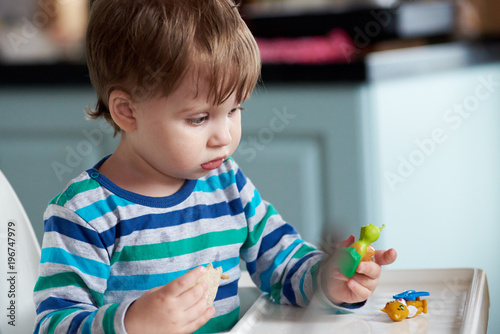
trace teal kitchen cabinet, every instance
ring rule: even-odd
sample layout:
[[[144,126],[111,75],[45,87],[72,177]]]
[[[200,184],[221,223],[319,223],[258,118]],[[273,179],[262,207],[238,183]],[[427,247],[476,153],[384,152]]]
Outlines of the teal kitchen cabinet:
[[[273,203],[284,218],[295,226],[305,239],[318,244],[325,226],[329,224],[360,225],[364,222],[361,165],[360,119],[362,90],[360,85],[314,85],[306,86],[294,84],[259,87],[249,101],[244,104],[242,141],[234,157],[248,177],[255,183],[263,198]],[[111,128],[102,120],[86,121],[84,110],[95,102],[95,95],[90,87],[43,87],[17,88],[7,87],[0,89],[0,113],[2,120],[0,124],[0,168],[11,182],[25,207],[40,241],[43,231],[42,216],[47,203],[63,188],[69,180],[91,166],[103,156],[112,152],[119,139],[113,137]]]
[[[364,207],[362,153],[362,111],[365,92],[362,84],[272,84],[259,89],[254,94],[245,104],[242,119],[243,135],[241,143],[234,157],[245,173],[256,184],[263,198],[271,202],[288,222],[295,226],[305,240],[325,246],[330,241],[324,233],[334,226],[339,228],[350,226],[356,230],[366,222]]]
[[[26,210],[40,242],[43,234],[43,213],[49,201],[63,190],[69,180],[94,164],[104,155],[111,153],[116,144],[116,139],[113,139],[111,128],[101,121],[86,121],[84,110],[95,102],[95,94],[89,87],[29,87],[25,88],[15,87],[0,88],[0,168],[12,185]]]

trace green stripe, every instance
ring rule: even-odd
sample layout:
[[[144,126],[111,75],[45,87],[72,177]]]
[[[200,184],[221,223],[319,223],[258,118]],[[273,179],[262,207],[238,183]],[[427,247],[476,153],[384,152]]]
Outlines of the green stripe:
[[[47,334],[54,334],[57,326],[58,326],[61,321],[62,321],[68,316],[74,312],[78,311],[80,309],[65,309],[64,311],[60,311],[56,312],[51,316],[49,325],[48,327]]]
[[[278,213],[275,208],[271,205],[269,205],[268,210],[266,214],[259,223],[255,224],[254,228],[248,235],[247,239],[242,247],[246,249],[250,248],[256,244],[260,239],[262,235],[268,220],[271,216],[275,215],[279,214]]]
[[[310,252],[317,251],[315,248],[308,245],[304,243],[301,247],[291,258],[300,259]]]
[[[49,203],[49,205],[54,204],[56,204],[60,196],[63,194],[64,190],[62,191],[55,196]]]
[[[104,305],[104,299],[103,294],[96,291],[88,288],[86,284],[81,277],[77,274],[73,272],[64,272],[49,276],[40,276],[34,287],[34,292],[36,292],[48,289],[55,288],[70,286],[80,287],[82,289],[90,291],[98,306]]]
[[[199,334],[206,333],[216,333],[228,331],[236,324],[239,318],[239,313],[240,307],[237,307],[236,309],[227,314],[211,318],[206,324],[193,333]]]
[[[247,229],[246,225],[244,228],[203,234],[199,236],[173,241],[154,244],[129,246],[125,246],[121,251],[114,253],[111,261],[111,265],[119,261],[140,261],[169,258],[189,254],[204,250],[208,247],[218,247],[232,244],[243,243],[247,235]]]
[[[63,206],[69,201],[76,195],[80,193],[100,187],[99,183],[93,179],[86,179],[86,180],[75,182],[68,186],[68,188],[63,191],[56,196],[49,204],[55,204]]]
[[[104,314],[102,321],[103,329],[105,334],[115,334],[114,325],[114,320],[116,311],[120,304],[118,303],[114,303],[107,308]]]
[[[282,287],[281,280],[279,281],[273,285],[272,285],[271,289],[270,294],[272,298],[275,303],[280,304],[281,302],[281,295]]]

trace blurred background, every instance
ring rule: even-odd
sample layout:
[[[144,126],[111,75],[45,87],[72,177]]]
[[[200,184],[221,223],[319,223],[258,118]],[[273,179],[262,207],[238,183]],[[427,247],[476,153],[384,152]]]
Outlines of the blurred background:
[[[245,104],[242,142],[234,157],[267,200],[309,240],[324,248],[331,248],[332,235],[358,235],[360,227],[367,224],[386,225],[375,248],[397,248],[399,260],[387,269],[418,268],[480,268],[486,271],[489,283],[491,304],[489,333],[500,333],[500,319],[494,316],[500,306],[500,269],[494,258],[500,232],[500,37],[500,1],[482,0],[275,0],[271,1],[243,1],[239,9],[258,42],[263,59],[262,80],[254,94]],[[109,126],[102,121],[86,121],[83,110],[93,106],[96,100],[84,61],[83,41],[89,6],[88,0],[0,0],[0,168],[13,185],[25,207],[40,241],[43,233],[43,212],[47,204],[72,178],[93,165],[103,156],[112,152],[117,143]]]

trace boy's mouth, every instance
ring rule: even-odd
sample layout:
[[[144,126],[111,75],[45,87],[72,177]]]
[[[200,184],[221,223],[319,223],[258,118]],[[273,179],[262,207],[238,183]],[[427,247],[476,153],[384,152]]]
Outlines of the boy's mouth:
[[[212,170],[220,167],[222,164],[224,160],[224,157],[220,157],[211,161],[201,164],[202,169],[208,170]]]

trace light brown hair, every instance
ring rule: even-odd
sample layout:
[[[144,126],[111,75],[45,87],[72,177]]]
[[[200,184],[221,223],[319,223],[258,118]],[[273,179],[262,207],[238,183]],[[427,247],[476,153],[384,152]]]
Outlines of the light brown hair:
[[[188,70],[193,68],[209,82],[209,97],[215,105],[222,104],[231,94],[236,93],[236,100],[240,103],[247,99],[257,83],[260,73],[260,58],[257,45],[247,26],[242,19],[235,4],[230,0],[95,0],[92,5],[87,32],[86,41],[87,62],[91,81],[96,91],[98,100],[95,109],[86,111],[91,118],[103,117],[115,128],[115,134],[121,130],[113,121],[109,111],[108,100],[111,92],[116,89],[124,90],[134,99],[140,100],[156,94],[167,96],[176,88]]]

